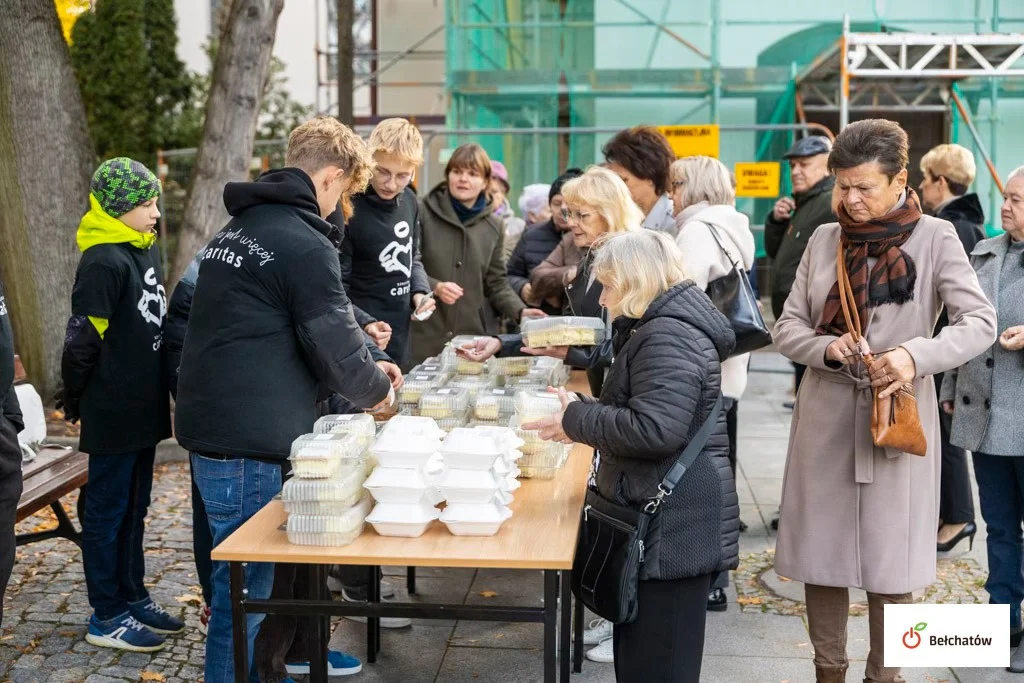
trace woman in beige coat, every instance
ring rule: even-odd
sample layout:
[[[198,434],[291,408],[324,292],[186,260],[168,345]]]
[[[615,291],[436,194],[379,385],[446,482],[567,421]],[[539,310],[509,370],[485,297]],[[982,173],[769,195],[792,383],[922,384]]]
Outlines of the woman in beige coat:
[[[870,645],[865,681],[901,683],[900,669],[883,667],[883,604],[911,602],[913,592],[934,582],[936,571],[935,535],[941,458],[936,397],[931,375],[955,368],[987,349],[995,340],[995,316],[950,222],[922,215],[915,192],[907,187],[908,139],[897,123],[875,119],[850,124],[836,139],[828,163],[837,178],[832,205],[840,221],[816,229],[801,261],[793,288],[773,334],[777,348],[788,358],[810,369],[800,387],[792,425],[783,490],[776,558],[777,574],[805,583],[808,622],[818,682],[845,681],[849,586],[868,592]],[[874,446],[870,429],[873,392],[886,396],[912,380],[928,445],[925,458]],[[860,349],[847,330],[838,298],[836,252],[841,238],[864,336]],[[951,323],[932,339],[934,324],[944,303]],[[866,369],[860,354],[871,351],[877,359]]]

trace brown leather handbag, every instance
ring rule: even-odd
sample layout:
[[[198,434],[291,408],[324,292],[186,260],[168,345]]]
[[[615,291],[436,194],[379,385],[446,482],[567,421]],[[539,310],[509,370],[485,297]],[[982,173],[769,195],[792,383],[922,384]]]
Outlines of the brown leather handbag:
[[[921,423],[912,383],[906,383],[900,390],[886,398],[880,398],[876,389],[874,396],[871,428],[874,445],[921,456],[927,455],[927,440]],[[855,342],[860,343],[862,331],[853,291],[846,268],[843,243],[841,239],[837,248],[837,275],[841,305],[846,324]],[[875,361],[873,354],[862,354],[869,371]]]

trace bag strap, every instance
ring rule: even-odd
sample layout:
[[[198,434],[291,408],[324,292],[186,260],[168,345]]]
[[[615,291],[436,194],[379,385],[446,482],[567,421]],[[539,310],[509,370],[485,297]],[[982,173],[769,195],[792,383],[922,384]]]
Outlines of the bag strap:
[[[695,436],[689,442],[677,460],[669,470],[660,484],[656,496],[650,500],[644,508],[644,512],[651,514],[655,513],[665,497],[669,496],[687,471],[693,464],[696,458],[703,449],[717,424],[723,403],[723,398],[720,392],[710,413]]]
[[[863,333],[851,282],[849,278],[845,260],[844,240],[840,239],[837,248],[837,280],[841,305],[847,328],[859,348]],[[870,366],[874,359],[871,354],[862,354],[865,363]]]
[[[744,271],[739,261],[733,259],[732,254],[724,246],[717,233],[718,226],[709,222],[701,220],[704,224],[708,226],[710,233],[720,249],[725,255],[727,259],[732,265],[734,269],[738,269]]]

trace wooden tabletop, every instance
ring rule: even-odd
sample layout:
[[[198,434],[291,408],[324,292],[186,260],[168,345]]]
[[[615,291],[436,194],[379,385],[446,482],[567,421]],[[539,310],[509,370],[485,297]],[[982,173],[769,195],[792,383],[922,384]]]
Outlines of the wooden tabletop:
[[[348,546],[338,547],[301,546],[290,544],[282,527],[288,517],[280,501],[273,501],[212,551],[213,560],[255,562],[286,562],[308,564],[335,564],[537,569],[571,569],[593,450],[583,445],[576,445],[556,478],[551,480],[523,479],[521,488],[514,492],[513,514],[493,537],[454,536],[440,521],[435,521],[420,538],[382,537],[369,524],[360,538]],[[580,388],[580,378],[575,376],[570,388]]]

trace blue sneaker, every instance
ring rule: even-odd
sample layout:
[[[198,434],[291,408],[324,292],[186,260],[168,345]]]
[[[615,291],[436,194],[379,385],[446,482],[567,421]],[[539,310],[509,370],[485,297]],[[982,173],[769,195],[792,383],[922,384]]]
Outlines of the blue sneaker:
[[[137,652],[155,652],[164,648],[165,642],[162,637],[154,633],[128,613],[126,613],[107,621],[99,621],[94,614],[90,619],[88,630],[85,638],[88,643],[97,646]]]
[[[328,650],[328,676],[343,676],[355,674],[360,672],[362,668],[360,660],[354,657],[341,652],[333,650]],[[308,675],[310,672],[310,664],[308,661],[299,663],[290,663],[286,664],[286,669],[289,674]]]
[[[144,625],[151,631],[157,634],[176,634],[185,630],[185,622],[171,615],[149,597],[144,600],[129,604],[130,613],[133,617]]]

